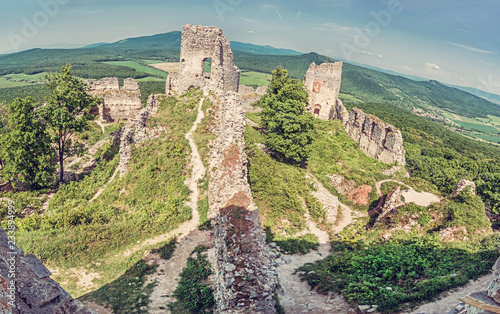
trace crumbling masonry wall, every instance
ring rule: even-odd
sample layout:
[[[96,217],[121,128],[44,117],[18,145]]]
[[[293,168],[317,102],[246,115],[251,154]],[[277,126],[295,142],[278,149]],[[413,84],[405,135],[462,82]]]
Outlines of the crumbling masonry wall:
[[[331,115],[332,109],[336,104],[340,93],[341,81],[343,62],[338,61],[333,63],[324,63],[320,65],[317,65],[313,62],[306,73],[304,80],[304,84],[309,92],[309,105],[306,109],[320,119],[327,120],[331,119]]]
[[[128,163],[130,162],[132,155],[132,148],[135,143],[142,143],[148,139],[146,126],[146,122],[148,118],[156,113],[158,109],[158,100],[156,95],[150,95],[148,99],[148,103],[146,107],[137,111],[127,123],[120,131],[120,149],[119,147],[120,161],[119,165],[120,177],[126,174],[128,170]]]
[[[345,131],[351,139],[360,144],[360,149],[369,156],[388,164],[395,163],[402,165],[406,164],[402,135],[400,130],[391,125],[381,121],[377,117],[364,113],[361,109],[353,108],[349,114],[340,100],[336,104],[332,109],[332,119],[340,119],[344,127]]]
[[[186,24],[182,34],[180,70],[178,74],[173,74],[167,79],[166,94],[168,94],[172,91],[182,93],[190,89],[197,87],[206,87],[210,90],[223,94],[230,91],[234,92],[238,92],[240,72],[233,62],[233,54],[231,50],[229,41],[225,38],[221,29],[216,27],[208,27]],[[208,76],[204,74],[204,64],[207,59],[212,59],[211,72]]]
[[[217,313],[276,313],[273,295],[277,285],[277,273],[265,241],[265,234],[260,224],[258,208],[254,204],[249,184],[247,180],[247,157],[244,150],[245,115],[239,95],[234,92],[229,92],[221,100],[216,115],[217,126],[216,131],[218,137],[215,141],[210,164],[209,199],[210,205],[208,217],[215,222],[215,243],[217,262],[215,291],[217,303]]]
[[[137,110],[142,108],[140,87],[139,82],[131,78],[125,79],[123,87],[119,86],[118,78],[114,77],[112,78],[104,78],[100,80],[87,80],[86,82],[89,86],[87,93],[93,96],[103,98],[103,104],[100,105],[99,110],[99,115],[101,120],[111,122],[121,119],[127,119],[134,114]]]
[[[85,307],[78,301],[74,299],[56,282],[50,278],[51,273],[36,256],[31,254],[25,255],[23,251],[16,246],[9,238],[4,229],[0,228],[0,313],[58,313],[93,314],[90,310]]]

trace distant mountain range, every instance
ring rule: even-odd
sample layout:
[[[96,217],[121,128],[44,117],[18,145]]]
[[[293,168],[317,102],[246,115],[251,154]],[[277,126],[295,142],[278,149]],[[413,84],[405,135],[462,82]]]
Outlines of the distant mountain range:
[[[0,76],[15,73],[35,74],[46,71],[57,71],[63,64],[71,63],[76,74],[85,78],[99,78],[109,76],[141,78],[155,75],[123,64],[109,61],[134,61],[145,65],[153,61],[179,61],[181,32],[175,31],[162,34],[124,39],[113,43],[98,43],[75,49],[33,49],[7,55],[0,55]],[[369,66],[345,61],[341,92],[364,102],[388,103],[409,109],[413,107],[428,108],[436,107],[470,117],[485,117],[489,114],[500,116],[500,106],[476,96],[477,90],[460,87],[450,87],[444,84]],[[311,63],[333,62],[332,58],[314,53],[305,54],[292,50],[232,41],[235,64],[243,70],[269,73],[275,68],[280,65],[287,69],[292,77],[302,79]],[[492,101],[500,100],[500,96],[492,95]]]

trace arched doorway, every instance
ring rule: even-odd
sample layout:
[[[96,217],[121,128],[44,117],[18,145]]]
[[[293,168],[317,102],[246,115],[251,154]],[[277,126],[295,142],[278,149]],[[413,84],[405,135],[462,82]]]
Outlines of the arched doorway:
[[[318,117],[320,114],[322,108],[321,106],[317,104],[317,105],[314,106],[313,111],[313,115],[316,117]]]

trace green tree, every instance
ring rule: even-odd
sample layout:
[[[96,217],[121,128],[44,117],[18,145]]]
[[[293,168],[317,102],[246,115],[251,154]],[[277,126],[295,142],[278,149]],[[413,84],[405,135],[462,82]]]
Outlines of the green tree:
[[[273,71],[271,82],[266,95],[264,95],[260,102],[263,109],[262,114],[262,121],[267,137],[265,141],[266,145],[283,159],[296,163],[306,160],[311,152],[313,140],[315,133],[313,116],[305,110],[308,99],[308,94],[306,88],[300,80],[295,79],[291,79],[286,70],[279,67]]]
[[[53,142],[57,145],[57,151],[60,167],[59,181],[63,182],[64,170],[64,160],[77,152],[81,151],[82,146],[77,143],[73,144],[71,139],[75,132],[80,132],[88,127],[88,121],[95,118],[89,114],[89,110],[96,107],[101,99],[91,96],[86,93],[86,85],[79,77],[74,77],[71,73],[71,65],[66,65],[61,68],[61,72],[48,73],[45,77],[45,82],[49,90],[49,95],[46,99],[46,104],[39,109],[41,118],[45,121],[51,132]]]
[[[0,148],[1,154],[0,158],[4,161],[2,172],[3,178],[7,180],[18,177],[20,181],[24,183],[28,189],[32,190],[48,185],[51,181],[53,177],[55,169],[52,161],[53,155],[53,151],[50,146],[50,139],[47,133],[45,125],[37,118],[33,99],[29,97],[22,99],[18,98],[9,106],[8,125],[9,132],[3,135]],[[17,185],[17,180],[14,180],[13,184]]]

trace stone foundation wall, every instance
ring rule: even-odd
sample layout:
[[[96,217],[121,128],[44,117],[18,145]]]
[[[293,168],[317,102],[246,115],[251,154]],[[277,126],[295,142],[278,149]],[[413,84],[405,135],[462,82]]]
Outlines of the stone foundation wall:
[[[85,82],[89,85],[88,94],[103,98],[103,103],[99,108],[99,115],[101,120],[112,122],[121,119],[127,119],[135,113],[135,111],[142,108],[140,87],[139,82],[131,78],[125,79],[123,87],[119,86],[118,78],[114,77],[112,78],[104,78],[100,80],[88,80]]]
[[[247,157],[244,150],[245,115],[239,95],[233,92],[225,93],[216,112],[217,128],[216,132],[218,136],[214,144],[210,163],[209,200],[210,205],[208,216],[215,224],[215,244],[217,261],[216,278],[216,287],[217,313],[276,313],[275,302],[273,297],[277,284],[277,274],[274,264],[269,255],[270,250],[265,241],[265,234],[260,224],[258,209],[253,201],[249,184],[247,180]]]
[[[25,255],[9,238],[4,229],[0,228],[0,313],[64,313],[87,314],[93,313],[78,301],[74,299],[56,282],[50,278],[51,273],[36,256],[31,254]]]
[[[348,115],[346,108],[339,99],[333,108],[331,114],[333,119],[340,119],[344,125],[345,131],[351,139],[360,144],[360,148],[369,156],[377,159],[385,163],[397,163],[401,165],[405,165],[405,151],[403,147],[403,141],[401,131],[393,126],[382,121],[373,115],[366,114],[361,110],[354,107]]]

